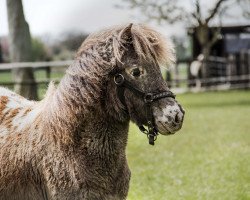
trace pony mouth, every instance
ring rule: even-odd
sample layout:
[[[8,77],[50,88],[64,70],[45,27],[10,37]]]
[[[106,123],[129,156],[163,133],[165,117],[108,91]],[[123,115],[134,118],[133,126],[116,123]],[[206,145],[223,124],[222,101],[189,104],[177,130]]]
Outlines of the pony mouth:
[[[156,123],[157,127],[157,128],[160,134],[163,135],[173,135],[176,131],[175,130],[171,130],[170,128],[166,126],[167,125],[162,122],[158,121],[157,125]]]

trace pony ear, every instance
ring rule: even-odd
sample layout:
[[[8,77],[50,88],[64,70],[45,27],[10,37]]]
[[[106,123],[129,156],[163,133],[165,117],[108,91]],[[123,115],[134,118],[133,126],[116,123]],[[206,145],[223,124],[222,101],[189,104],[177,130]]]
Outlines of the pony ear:
[[[123,29],[121,31],[119,34],[119,38],[123,40],[127,41],[131,40],[131,35],[132,35],[131,31],[133,23],[131,23]]]

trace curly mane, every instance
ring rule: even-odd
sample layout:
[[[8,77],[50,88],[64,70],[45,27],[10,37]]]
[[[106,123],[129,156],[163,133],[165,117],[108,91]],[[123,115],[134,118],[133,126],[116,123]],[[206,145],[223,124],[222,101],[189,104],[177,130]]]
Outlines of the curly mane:
[[[96,60],[97,62],[111,64],[111,66],[115,66],[115,60],[121,61],[122,57],[127,49],[126,47],[132,44],[133,48],[139,59],[152,60],[159,64],[164,66],[172,64],[175,60],[175,56],[173,46],[171,42],[166,39],[163,35],[156,31],[145,25],[139,24],[130,24],[127,26],[116,26],[90,35],[83,43],[79,49],[76,57],[82,60],[86,59],[86,65],[91,58],[88,57],[90,51],[93,53],[95,49],[97,55],[99,53],[100,58]],[[125,33],[129,31],[129,33]]]
[[[92,109],[89,105],[97,106],[101,103],[100,100],[102,95],[101,93],[109,77],[110,72],[116,68],[117,68],[117,62],[121,62],[123,56],[128,48],[132,47],[139,59],[143,59],[154,62],[158,65],[166,66],[175,61],[175,57],[173,47],[172,45],[164,36],[147,26],[139,24],[130,24],[126,26],[116,26],[90,35],[82,44],[77,53],[74,63],[68,68],[65,76],[59,85],[57,93],[54,98],[55,104],[51,103],[51,99],[47,102],[53,107],[53,112],[58,112],[62,108],[58,105],[63,104],[67,98],[68,105],[81,105],[83,110],[87,113]],[[54,115],[58,117],[62,118],[62,116]],[[66,116],[70,116],[70,112]]]

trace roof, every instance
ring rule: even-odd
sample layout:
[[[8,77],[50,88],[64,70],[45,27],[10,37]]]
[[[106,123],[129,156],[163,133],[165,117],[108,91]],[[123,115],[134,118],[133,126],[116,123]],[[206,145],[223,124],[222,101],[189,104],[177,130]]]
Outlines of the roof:
[[[230,34],[245,33],[250,33],[250,24],[248,25],[232,26],[224,26],[220,27],[218,26],[212,26],[208,28],[211,29],[215,29],[219,28],[221,29],[221,33],[224,34],[228,34],[232,33]],[[188,30],[188,34],[192,35],[195,30],[198,27],[189,27]]]

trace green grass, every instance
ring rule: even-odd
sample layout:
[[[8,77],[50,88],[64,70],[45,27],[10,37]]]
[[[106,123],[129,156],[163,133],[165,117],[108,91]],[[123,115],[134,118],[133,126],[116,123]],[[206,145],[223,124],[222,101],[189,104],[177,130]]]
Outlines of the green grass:
[[[0,75],[0,81],[3,82],[9,82],[11,80],[11,76],[10,72],[1,72]]]
[[[40,99],[43,99],[48,87],[48,84],[40,84],[38,90],[38,95]],[[41,80],[46,78],[46,72],[43,70],[38,70],[40,71],[36,71],[35,74],[36,80]],[[62,78],[65,73],[63,71],[61,72],[55,72],[51,73],[51,77],[52,81],[54,79],[58,79]]]
[[[170,136],[160,136],[156,142],[155,146],[148,145],[147,138],[140,132],[136,126],[131,124],[127,153],[130,167],[132,174],[129,193],[128,200],[213,200],[250,200],[250,91],[230,91],[226,92],[214,92],[194,94],[188,94],[178,95],[177,98],[184,107],[186,111],[185,121],[182,130],[174,135]],[[9,81],[11,75],[7,73],[4,74],[0,73],[0,81]],[[43,95],[47,86],[42,84],[39,88],[39,93],[40,97]],[[36,71],[36,77],[40,79],[45,77],[45,73],[41,71]],[[60,78],[62,74],[52,73],[53,78]]]
[[[132,175],[128,200],[194,200],[198,199],[203,200],[243,200],[250,199],[250,91],[231,91],[229,92],[215,92],[195,94],[188,94],[178,95],[177,98],[184,107],[186,111],[185,121],[182,130],[174,135],[170,136],[160,136],[156,142],[155,146],[148,145],[145,135],[141,134],[136,126],[131,125],[127,152],[129,163]]]

